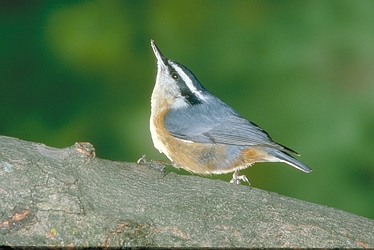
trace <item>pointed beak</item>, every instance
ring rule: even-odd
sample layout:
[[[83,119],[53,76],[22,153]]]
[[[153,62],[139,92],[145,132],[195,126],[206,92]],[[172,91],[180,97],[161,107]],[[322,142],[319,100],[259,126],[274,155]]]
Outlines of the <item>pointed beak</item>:
[[[156,56],[158,66],[164,69],[168,68],[167,67],[168,61],[167,63],[168,59],[163,56],[161,52],[156,45],[152,39],[151,41],[151,46],[155,55],[155,58]]]

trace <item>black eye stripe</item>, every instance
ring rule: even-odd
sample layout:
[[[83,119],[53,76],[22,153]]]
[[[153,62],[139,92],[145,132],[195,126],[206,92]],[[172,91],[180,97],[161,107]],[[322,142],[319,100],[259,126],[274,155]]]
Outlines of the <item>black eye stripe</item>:
[[[202,102],[200,98],[188,88],[185,82],[180,78],[176,81],[176,82],[181,92],[181,95],[185,97],[188,102],[192,105],[199,104]]]
[[[201,104],[202,100],[188,87],[183,78],[176,71],[174,67],[178,67],[179,68],[185,73],[187,77],[197,84],[195,87],[199,90],[205,90],[201,85],[192,72],[190,72],[187,68],[182,65],[178,63],[173,62],[176,66],[168,64],[170,75],[175,82],[179,88],[181,95],[186,98],[187,101],[192,105]]]

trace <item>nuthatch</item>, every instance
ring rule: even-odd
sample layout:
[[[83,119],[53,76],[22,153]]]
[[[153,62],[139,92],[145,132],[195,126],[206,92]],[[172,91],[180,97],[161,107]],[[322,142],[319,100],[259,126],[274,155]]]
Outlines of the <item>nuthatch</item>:
[[[156,149],[163,153],[171,160],[174,167],[183,169],[198,174],[220,174],[234,172],[231,182],[239,184],[241,180],[250,184],[245,175],[240,175],[240,171],[257,162],[284,162],[304,172],[308,173],[312,171],[309,167],[290,156],[290,153],[298,155],[295,151],[273,141],[268,133],[255,124],[242,117],[232,108],[205,89],[191,71],[181,64],[164,57],[152,39],[151,46],[157,59],[157,74],[155,86],[151,98],[151,106],[150,129],[153,142]]]

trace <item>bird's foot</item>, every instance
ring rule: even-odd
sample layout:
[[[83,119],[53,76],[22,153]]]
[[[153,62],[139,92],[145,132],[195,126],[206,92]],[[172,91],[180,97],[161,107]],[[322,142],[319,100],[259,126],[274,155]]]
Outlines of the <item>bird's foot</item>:
[[[159,170],[162,172],[162,176],[161,178],[165,177],[167,173],[165,165],[172,165],[172,163],[167,161],[155,160],[151,160],[149,161],[146,159],[146,155],[142,155],[142,157],[138,159],[137,164],[139,164],[149,166]]]
[[[249,183],[247,184],[251,187],[250,181],[248,179],[245,175],[240,175],[240,170],[236,170],[233,174],[233,178],[230,181],[230,183],[233,183],[240,184],[240,181],[245,181],[243,182]]]

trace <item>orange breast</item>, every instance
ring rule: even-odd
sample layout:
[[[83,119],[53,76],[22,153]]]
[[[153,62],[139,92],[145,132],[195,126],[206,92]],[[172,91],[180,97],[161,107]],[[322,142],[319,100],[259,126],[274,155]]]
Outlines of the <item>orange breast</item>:
[[[151,130],[153,134],[152,136],[155,146],[157,143],[159,149],[172,161],[175,167],[185,169],[192,172],[201,174],[222,173],[228,173],[236,170],[245,168],[255,162],[260,161],[266,157],[266,153],[263,149],[257,148],[246,148],[233,145],[206,143],[198,143],[179,139],[172,136],[164,127],[164,118],[169,109],[165,108],[166,109],[155,111],[151,117]]]

